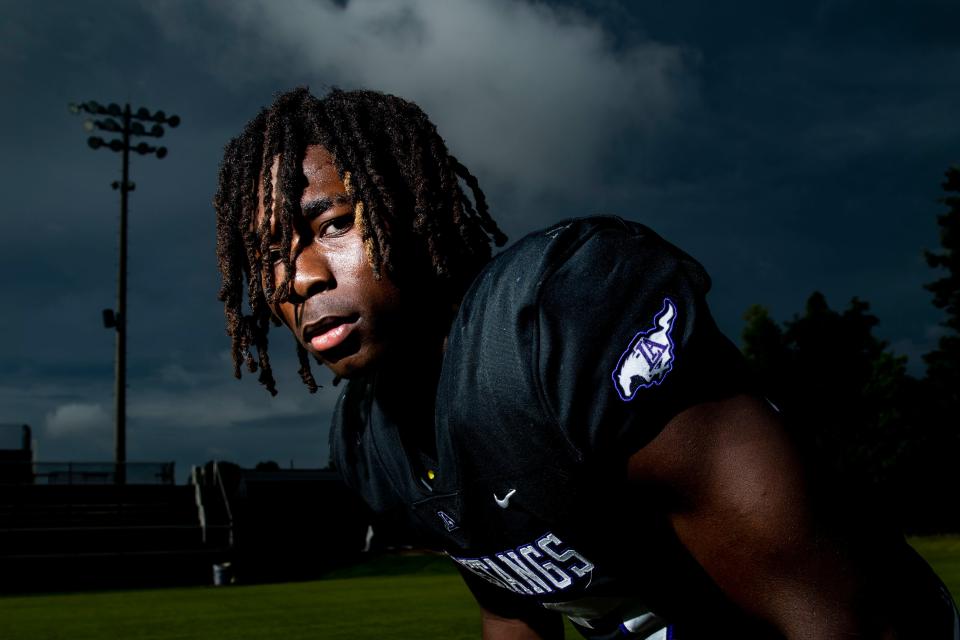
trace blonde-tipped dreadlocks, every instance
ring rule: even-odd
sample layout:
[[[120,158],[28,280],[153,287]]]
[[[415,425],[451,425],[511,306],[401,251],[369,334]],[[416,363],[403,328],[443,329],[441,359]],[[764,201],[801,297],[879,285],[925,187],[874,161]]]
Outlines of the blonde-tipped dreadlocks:
[[[218,298],[223,301],[236,378],[241,376],[242,362],[252,372],[260,370],[259,381],[273,394],[277,394],[267,350],[267,334],[272,320],[271,305],[285,301],[290,291],[292,224],[301,213],[299,204],[306,181],[301,165],[308,145],[320,144],[330,152],[338,171],[355,203],[356,222],[376,278],[385,273],[400,286],[414,278],[429,277],[441,296],[456,304],[479,269],[491,258],[491,241],[500,246],[507,240],[489,214],[485,198],[475,177],[452,155],[424,112],[411,102],[379,92],[333,90],[321,100],[311,95],[305,87],[280,94],[272,105],[262,111],[225,147],[214,204],[217,214],[217,253],[222,282]],[[276,283],[271,269],[263,270],[262,257],[269,255],[271,216],[275,219],[283,257],[284,277]],[[297,343],[300,376],[312,393],[317,389],[305,348]],[[269,169],[276,158],[280,159],[275,181]],[[458,180],[469,186],[474,202],[467,198]],[[245,287],[250,313],[242,312]],[[258,203],[266,214],[257,221]]]

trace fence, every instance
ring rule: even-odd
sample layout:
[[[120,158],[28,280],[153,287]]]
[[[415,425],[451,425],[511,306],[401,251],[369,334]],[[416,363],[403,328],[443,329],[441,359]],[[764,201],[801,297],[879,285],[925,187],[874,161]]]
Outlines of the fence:
[[[0,484],[71,485],[116,484],[119,473],[125,484],[136,485],[171,485],[175,484],[174,462],[153,463],[149,462],[125,463],[119,466],[111,462],[51,462],[5,461],[0,463]]]

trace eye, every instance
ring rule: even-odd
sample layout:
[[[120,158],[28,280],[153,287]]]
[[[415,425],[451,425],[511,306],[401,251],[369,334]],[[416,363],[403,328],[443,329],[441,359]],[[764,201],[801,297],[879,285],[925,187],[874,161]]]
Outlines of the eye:
[[[321,224],[317,232],[317,238],[332,238],[342,236],[352,228],[354,224],[354,215],[351,211],[349,214],[344,214],[330,219]]]
[[[267,255],[269,263],[274,265],[279,264],[283,259],[283,255],[281,247],[270,247]]]

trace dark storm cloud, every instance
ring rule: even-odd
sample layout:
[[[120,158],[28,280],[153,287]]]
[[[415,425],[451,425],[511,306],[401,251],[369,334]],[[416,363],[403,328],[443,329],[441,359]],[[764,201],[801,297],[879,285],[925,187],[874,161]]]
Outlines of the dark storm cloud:
[[[183,115],[184,127],[167,130],[168,159],[132,156],[131,177],[138,184],[130,199],[130,323],[128,408],[131,458],[177,459],[181,466],[203,462],[206,449],[194,443],[217,441],[243,463],[257,453],[246,441],[212,429],[259,419],[272,410],[266,393],[242,399],[243,387],[233,381],[223,355],[226,343],[216,290],[211,200],[220,148],[242,119],[270,97],[270,91],[230,100],[203,75],[192,73],[193,54],[171,47],[155,28],[153,19],[130,3],[50,4],[41,7],[18,3],[5,11],[4,30],[17,36],[2,41],[4,83],[18,99],[1,103],[5,145],[0,167],[9,196],[4,203],[0,272],[17,277],[4,278],[3,298],[18,303],[1,318],[7,369],[0,383],[3,418],[33,424],[43,459],[109,459],[112,455],[113,333],[100,325],[100,309],[115,305],[117,194],[108,185],[119,176],[119,155],[87,149],[80,119],[67,114],[67,102],[95,98],[160,108]],[[187,388],[169,375],[178,368],[210,387],[203,391]],[[323,413],[326,404],[315,399],[311,414]],[[137,445],[150,435],[151,449]],[[291,363],[278,353],[280,367]],[[287,416],[284,403],[273,407]]]
[[[499,0],[483,2],[414,0],[348,3],[344,9],[331,3],[301,0],[279,3],[263,1],[241,3],[206,2],[207,16],[190,20],[180,5],[146,3],[164,33],[177,45],[196,49],[202,63],[220,81],[239,88],[256,79],[287,85],[292,77],[310,84],[373,87],[413,99],[423,106],[445,136],[453,151],[487,180],[526,196],[544,192],[563,192],[601,177],[603,152],[617,136],[630,135],[636,143],[661,132],[696,95],[684,49],[643,39],[614,52],[607,32],[581,14],[551,9],[543,5]],[[202,36],[213,22],[234,31],[234,38],[209,47]]]
[[[960,86],[953,71],[960,63],[960,36],[950,27],[960,19],[960,6],[952,2],[901,2],[739,3],[735,5],[695,1],[679,3],[583,3],[590,15],[621,33],[651,34],[662,42],[695,50],[702,60],[697,70],[701,99],[698,109],[687,111],[665,144],[647,148],[654,158],[619,165],[621,187],[611,209],[632,210],[703,259],[715,277],[714,306],[726,331],[739,331],[738,315],[750,302],[765,302],[782,320],[801,308],[805,297],[816,288],[825,292],[833,306],[843,306],[854,294],[869,300],[881,321],[879,334],[895,342],[899,352],[910,355],[914,372],[921,373],[919,356],[934,345],[939,317],[922,285],[935,277],[921,259],[923,248],[938,246],[935,218],[941,173],[960,156],[960,122],[954,117],[960,98]]]
[[[719,3],[697,0],[669,3],[600,1],[551,3],[405,0],[390,2],[249,2],[4,3],[0,35],[0,69],[7,99],[0,103],[4,142],[0,162],[4,191],[0,259],[4,370],[0,377],[0,422],[29,422],[37,428],[42,458],[104,459],[111,456],[113,334],[100,326],[100,309],[114,305],[117,197],[108,184],[119,177],[117,154],[86,149],[81,119],[65,113],[72,100],[126,101],[181,114],[184,124],[163,138],[171,153],[166,159],[133,157],[131,202],[129,438],[131,459],[176,459],[181,468],[216,456],[250,464],[264,459],[322,464],[334,388],[310,397],[301,387],[286,335],[276,334],[271,344],[282,395],[272,400],[249,375],[240,383],[231,379],[215,272],[211,199],[221,147],[276,91],[298,85],[380,88],[419,101],[431,115],[455,153],[480,176],[496,215],[513,237],[566,216],[612,211],[646,222],[705,262],[714,277],[713,307],[722,326],[735,338],[748,303],[767,303],[781,320],[800,308],[808,293],[821,288],[836,307],[858,294],[871,302],[881,319],[880,333],[914,361],[938,336],[937,316],[920,285],[933,278],[920,252],[935,245],[940,173],[960,156],[957,22],[960,9],[954,2]]]
[[[130,322],[128,411],[132,457],[138,442],[151,442],[149,457],[174,457],[182,463],[200,462],[212,451],[250,464],[263,456],[253,437],[235,437],[240,431],[285,421],[317,426],[312,435],[287,436],[291,450],[308,450],[309,436],[325,450],[324,427],[335,393],[303,394],[282,334],[272,341],[282,394],[272,401],[250,377],[239,384],[230,379],[216,286],[211,199],[221,145],[278,89],[297,84],[375,86],[422,101],[459,154],[517,209],[527,212],[505,225],[519,232],[557,217],[532,205],[537,190],[563,191],[579,175],[588,184],[606,139],[627,130],[649,137],[689,98],[683,51],[646,40],[615,54],[608,49],[606,32],[578,14],[507,2],[350,4],[345,9],[323,3],[102,3],[11,6],[5,15],[2,57],[6,82],[21,99],[1,106],[7,144],[0,168],[9,184],[21,185],[7,204],[1,268],[6,273],[24,274],[4,285],[6,299],[30,300],[29,309],[2,318],[13,373],[3,378],[4,418],[36,424],[45,457],[101,458],[109,455],[107,420],[112,416],[112,333],[99,326],[100,309],[114,305],[117,194],[106,186],[117,177],[118,156],[86,149],[79,119],[66,115],[65,103],[75,100],[125,101],[181,114],[184,125],[167,131],[168,159],[133,157],[130,232]]]

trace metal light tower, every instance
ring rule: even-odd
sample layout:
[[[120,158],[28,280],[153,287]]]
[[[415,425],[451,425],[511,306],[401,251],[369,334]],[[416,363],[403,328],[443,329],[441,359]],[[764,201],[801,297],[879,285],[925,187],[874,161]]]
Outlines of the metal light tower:
[[[70,103],[69,108],[74,115],[83,112],[96,116],[106,116],[102,119],[87,119],[83,126],[89,133],[97,129],[120,135],[109,142],[98,136],[88,137],[88,145],[94,149],[104,147],[122,154],[122,180],[112,182],[112,188],[120,191],[119,257],[117,289],[117,310],[105,309],[103,313],[104,327],[116,329],[115,370],[115,481],[119,484],[124,484],[126,479],[126,431],[125,416],[126,376],[127,280],[127,232],[128,192],[135,189],[135,184],[129,180],[129,152],[133,151],[142,155],[154,153],[159,158],[166,157],[167,149],[162,146],[155,147],[143,141],[131,147],[131,136],[149,136],[158,138],[164,135],[163,123],[173,128],[179,126],[180,118],[175,115],[167,116],[162,110],[152,113],[142,106],[135,113],[127,103],[121,108],[116,102],[105,106],[93,101],[82,103]],[[148,130],[144,122],[154,122]]]

